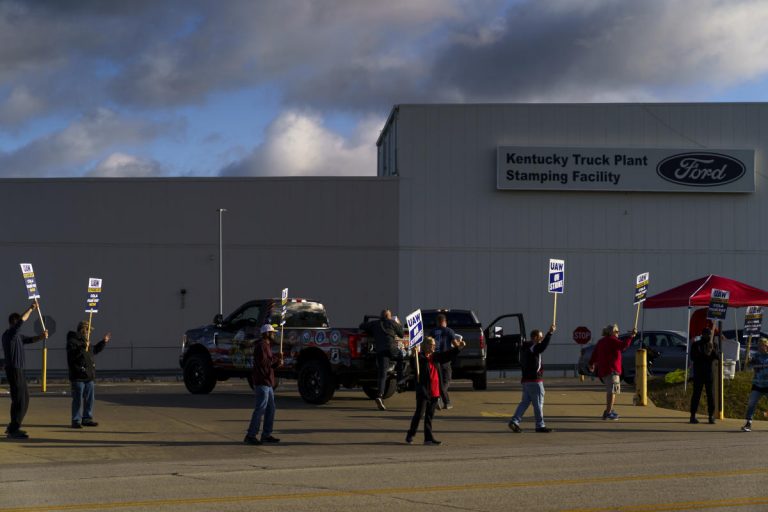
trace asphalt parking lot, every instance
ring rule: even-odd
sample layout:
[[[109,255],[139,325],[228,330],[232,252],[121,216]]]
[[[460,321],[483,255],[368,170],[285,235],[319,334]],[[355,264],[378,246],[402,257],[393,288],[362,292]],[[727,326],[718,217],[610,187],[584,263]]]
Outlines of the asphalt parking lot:
[[[246,446],[241,443],[251,412],[251,393],[244,381],[233,380],[221,383],[211,395],[190,396],[179,382],[98,384],[95,429],[68,429],[70,401],[64,383],[51,385],[45,396],[34,390],[25,426],[32,438],[24,442],[2,440],[0,451],[0,512],[71,510],[349,510],[353,509],[464,510],[768,510],[767,425],[747,435],[738,431],[741,421],[726,420],[714,425],[689,425],[685,413],[631,405],[631,390],[621,395],[616,409],[623,417],[617,422],[602,421],[603,387],[571,378],[548,380],[545,413],[553,434],[533,434],[530,415],[523,421],[524,434],[513,434],[505,425],[519,398],[519,385],[512,379],[491,380],[488,391],[472,391],[469,383],[458,382],[453,391],[454,410],[438,412],[434,422],[435,435],[446,444],[436,447],[403,443],[414,402],[412,393],[397,395],[386,402],[390,410],[381,412],[358,390],[340,390],[334,400],[325,406],[311,406],[301,401],[292,382],[285,382],[277,392],[278,409],[275,434],[283,440],[276,446]],[[7,410],[8,397],[0,397],[0,410]]]

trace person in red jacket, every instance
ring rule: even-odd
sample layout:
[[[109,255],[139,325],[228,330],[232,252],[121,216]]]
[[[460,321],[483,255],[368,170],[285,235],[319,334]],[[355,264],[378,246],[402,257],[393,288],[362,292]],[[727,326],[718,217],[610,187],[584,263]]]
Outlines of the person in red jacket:
[[[620,380],[622,372],[622,352],[628,348],[638,333],[634,328],[631,334],[624,342],[618,338],[619,328],[615,323],[604,328],[602,332],[603,337],[597,343],[589,361],[589,370],[596,373],[606,386],[606,408],[602,416],[603,420],[618,420],[619,416],[614,409],[616,394],[620,393]]]
[[[279,439],[272,436],[274,418],[276,410],[274,396],[275,377],[274,370],[283,364],[283,354],[273,355],[271,345],[275,337],[275,330],[272,325],[266,324],[260,328],[261,338],[254,346],[253,367],[252,375],[255,400],[255,406],[244,442],[251,445],[260,445],[264,443],[278,443]],[[262,416],[264,419],[261,440],[257,437]]]

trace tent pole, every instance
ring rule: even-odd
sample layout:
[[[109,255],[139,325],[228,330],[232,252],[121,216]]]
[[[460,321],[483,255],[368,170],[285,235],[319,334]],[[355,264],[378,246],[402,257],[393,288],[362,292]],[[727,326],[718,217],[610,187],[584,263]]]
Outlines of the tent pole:
[[[685,369],[684,392],[688,391],[687,390],[688,372],[689,363],[690,343],[690,331],[691,309],[690,301],[687,310],[686,338],[686,360]]]

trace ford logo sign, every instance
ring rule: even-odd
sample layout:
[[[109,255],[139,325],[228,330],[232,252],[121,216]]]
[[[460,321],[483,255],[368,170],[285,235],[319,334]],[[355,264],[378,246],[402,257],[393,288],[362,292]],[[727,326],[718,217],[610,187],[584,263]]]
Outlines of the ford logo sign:
[[[667,181],[681,185],[707,187],[723,185],[737,181],[746,173],[746,166],[739,160],[723,154],[703,152],[695,153],[685,153],[667,157],[658,164],[656,171],[659,176]]]

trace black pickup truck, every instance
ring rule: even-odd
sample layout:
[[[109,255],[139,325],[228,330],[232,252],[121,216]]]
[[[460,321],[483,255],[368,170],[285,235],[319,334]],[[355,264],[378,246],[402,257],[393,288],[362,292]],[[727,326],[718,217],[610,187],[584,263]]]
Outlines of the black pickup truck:
[[[496,370],[517,368],[520,364],[520,348],[525,338],[525,325],[522,313],[503,315],[495,319],[485,330],[472,310],[458,309],[424,309],[422,315],[426,334],[429,335],[436,326],[436,316],[441,313],[446,316],[447,326],[463,337],[467,345],[452,363],[452,379],[471,379],[474,390],[485,390],[487,386],[487,369]]]
[[[322,404],[330,401],[339,386],[352,388],[360,386],[370,398],[378,395],[376,358],[373,339],[357,328],[331,328],[324,306],[316,301],[292,298],[288,300],[283,334],[284,365],[275,372],[280,378],[297,380],[299,393],[307,403]],[[278,330],[273,352],[279,353],[281,302],[279,298],[248,301],[224,318],[217,314],[211,324],[188,330],[183,337],[179,362],[183,371],[185,386],[192,394],[207,394],[213,390],[217,382],[232,377],[249,378],[253,362],[253,344],[259,337],[260,327],[268,322]],[[383,397],[387,398],[396,392],[397,386],[393,364]],[[408,344],[407,337],[397,341],[405,351]]]

